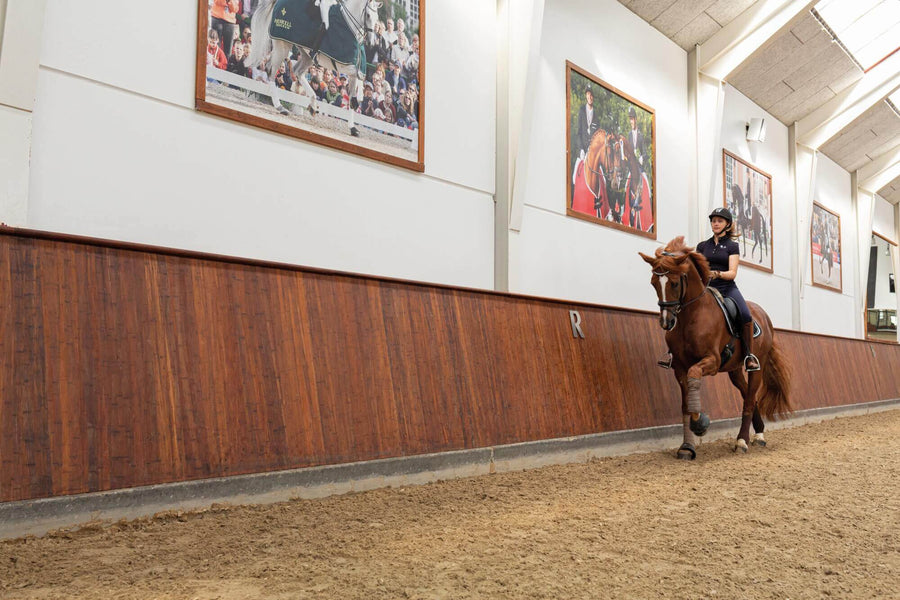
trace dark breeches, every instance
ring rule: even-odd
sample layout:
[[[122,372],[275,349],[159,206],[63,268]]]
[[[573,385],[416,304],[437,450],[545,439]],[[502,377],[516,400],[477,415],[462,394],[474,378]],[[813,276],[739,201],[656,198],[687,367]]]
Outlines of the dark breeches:
[[[726,288],[718,290],[724,295],[722,296],[731,298],[736,304],[740,312],[743,323],[749,323],[752,319],[749,309],[746,302],[741,293],[736,285],[731,285]]]

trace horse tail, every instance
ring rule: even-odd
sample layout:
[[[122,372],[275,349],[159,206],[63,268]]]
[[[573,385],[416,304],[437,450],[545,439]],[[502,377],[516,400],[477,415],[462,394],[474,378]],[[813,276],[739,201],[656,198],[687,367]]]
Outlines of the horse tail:
[[[773,340],[772,348],[769,354],[768,364],[763,369],[765,392],[759,403],[759,410],[762,415],[771,420],[777,415],[787,415],[793,411],[788,396],[792,377],[791,368],[786,356],[779,345]]]
[[[269,50],[270,42],[269,28],[271,23],[275,4],[275,0],[263,0],[252,15],[251,24],[252,40],[250,57],[244,62],[251,67],[255,67],[261,64]]]

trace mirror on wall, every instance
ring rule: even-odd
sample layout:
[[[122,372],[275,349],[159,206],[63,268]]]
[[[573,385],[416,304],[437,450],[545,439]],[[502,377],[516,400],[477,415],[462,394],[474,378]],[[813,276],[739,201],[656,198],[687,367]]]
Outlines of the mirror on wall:
[[[892,342],[897,342],[897,298],[894,283],[893,254],[898,251],[896,244],[874,233],[871,242],[867,289],[866,330],[866,338]]]

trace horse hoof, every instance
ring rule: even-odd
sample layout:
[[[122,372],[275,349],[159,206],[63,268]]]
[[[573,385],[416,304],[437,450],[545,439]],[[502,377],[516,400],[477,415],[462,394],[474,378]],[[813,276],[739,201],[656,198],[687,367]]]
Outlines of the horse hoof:
[[[350,130],[351,136],[356,137],[360,137],[358,129],[356,127],[352,127]]]
[[[757,433],[752,436],[751,441],[751,445],[759,446],[764,448],[766,445],[766,441],[762,433]]]
[[[742,439],[736,439],[733,450],[736,454],[739,450],[743,453],[748,453],[748,446],[746,442]]]
[[[694,446],[688,443],[683,443],[676,453],[676,458],[682,460],[694,460],[696,457],[696,452]]]
[[[692,419],[691,417],[689,425],[691,432],[701,438],[707,431],[710,425],[710,419],[706,414],[701,412],[697,420]]]

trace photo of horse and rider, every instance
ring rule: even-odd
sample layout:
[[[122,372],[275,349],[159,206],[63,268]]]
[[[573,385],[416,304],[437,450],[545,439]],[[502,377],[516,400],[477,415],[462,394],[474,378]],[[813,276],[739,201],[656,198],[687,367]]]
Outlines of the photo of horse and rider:
[[[567,61],[566,73],[567,101],[567,215],[656,239],[655,144],[655,111]]]
[[[772,176],[752,166],[727,150],[723,150],[724,188],[724,204],[734,216],[742,264],[769,272],[773,272],[772,212]]]
[[[814,201],[812,211],[811,234],[811,261],[812,281],[813,285],[842,292],[841,255],[840,216]]]
[[[424,67],[424,0],[199,0],[198,65],[197,90],[197,108],[217,115],[418,170],[424,169],[420,126],[423,118],[421,101]]]

